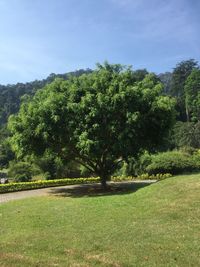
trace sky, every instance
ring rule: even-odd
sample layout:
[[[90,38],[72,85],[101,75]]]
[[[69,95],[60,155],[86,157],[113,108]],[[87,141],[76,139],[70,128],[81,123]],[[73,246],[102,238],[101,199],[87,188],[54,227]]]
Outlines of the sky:
[[[145,68],[149,71],[159,73],[172,70],[179,61],[193,58],[200,62],[200,0],[195,0],[0,0],[0,84],[11,84],[19,82],[26,82],[45,78],[51,73],[64,73],[79,69],[94,68],[97,62],[102,63],[106,60],[110,63],[118,63],[126,65],[132,65],[134,69]]]

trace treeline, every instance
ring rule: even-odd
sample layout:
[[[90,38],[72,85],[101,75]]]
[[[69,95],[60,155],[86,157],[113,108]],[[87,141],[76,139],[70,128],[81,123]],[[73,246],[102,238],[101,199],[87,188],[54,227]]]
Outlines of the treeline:
[[[50,83],[56,79],[54,78],[61,78],[65,80],[69,78],[71,76],[79,76],[83,74],[84,73],[89,73],[91,72],[90,68],[85,70],[81,69],[76,71],[63,74],[55,74],[53,73],[49,75],[46,79],[40,80],[36,80],[32,82],[24,83],[18,83],[14,85],[1,85],[0,83],[0,127],[4,124],[6,124],[9,116],[14,113],[18,112],[21,100],[21,98],[25,95],[34,95],[37,90],[43,88],[45,85]]]
[[[164,93],[172,96],[176,98],[177,103],[176,107],[177,111],[177,120],[185,122],[186,121],[193,121],[197,122],[199,120],[200,110],[199,108],[200,104],[199,100],[200,96],[200,83],[199,85],[200,77],[200,69],[197,61],[192,59],[184,61],[177,64],[172,73],[168,72],[158,75],[161,81],[164,85]]]

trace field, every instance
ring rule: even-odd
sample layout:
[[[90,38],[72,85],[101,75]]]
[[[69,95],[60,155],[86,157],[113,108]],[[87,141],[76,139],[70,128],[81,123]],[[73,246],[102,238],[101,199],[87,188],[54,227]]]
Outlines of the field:
[[[84,192],[70,191],[53,194],[49,196],[9,202],[0,206],[0,267],[47,266],[58,266],[85,267],[94,266],[127,267],[131,266],[168,267],[178,266],[182,267],[195,266],[200,266],[200,173],[195,175],[179,176],[166,179],[151,185],[132,188],[107,194],[92,191]]]

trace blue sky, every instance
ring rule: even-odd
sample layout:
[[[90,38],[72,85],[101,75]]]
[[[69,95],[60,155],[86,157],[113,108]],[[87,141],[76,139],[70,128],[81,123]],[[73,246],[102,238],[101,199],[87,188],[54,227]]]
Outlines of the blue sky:
[[[192,58],[200,61],[200,0],[194,0],[0,0],[0,84],[24,82],[45,78],[51,73],[63,73],[81,68],[95,68],[95,63],[107,60],[112,63],[117,63],[133,65],[133,69],[144,68],[157,73],[171,70],[181,60]]]

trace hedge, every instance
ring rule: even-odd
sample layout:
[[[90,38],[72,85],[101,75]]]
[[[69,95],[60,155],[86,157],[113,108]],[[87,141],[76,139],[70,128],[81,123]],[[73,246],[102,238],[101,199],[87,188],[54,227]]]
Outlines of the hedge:
[[[80,184],[95,183],[99,183],[101,178],[97,177],[92,177],[90,178],[68,178],[62,179],[48,180],[44,180],[28,182],[9,183],[7,184],[0,184],[0,193],[5,193],[19,191],[37,189],[50,187],[61,186],[71,185]],[[166,178],[173,176],[172,175],[168,173],[164,174],[162,174],[152,175],[144,174],[136,177],[130,176],[126,176],[128,177],[122,176],[112,177],[111,180],[115,182],[136,180],[146,180],[144,179],[153,180],[158,180]]]
[[[125,181],[138,180],[161,180],[167,178],[172,177],[172,174],[168,173],[163,173],[165,174],[160,173],[153,175],[155,174],[150,175],[147,173],[144,174],[136,176],[116,176],[112,177],[112,179],[111,180],[115,182]]]
[[[61,186],[79,184],[92,183],[96,183],[100,182],[100,179],[95,177],[91,177],[93,178],[70,178],[62,179],[48,180],[44,180],[29,182],[7,183],[9,184],[0,184],[0,193],[5,193],[10,192],[27,190],[44,188],[49,187]]]
[[[146,168],[146,172],[150,174],[150,175],[160,173],[170,173],[174,175],[178,174],[189,173],[197,171],[200,169],[198,160],[194,160],[196,159],[191,155],[187,153],[185,153],[181,151],[167,151],[169,152],[164,152],[156,154],[151,156],[151,162]]]

